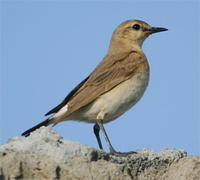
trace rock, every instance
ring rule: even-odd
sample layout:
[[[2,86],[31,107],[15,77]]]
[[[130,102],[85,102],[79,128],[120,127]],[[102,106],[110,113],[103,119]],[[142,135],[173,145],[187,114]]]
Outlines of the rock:
[[[185,157],[179,160],[179,162],[177,163],[172,164],[169,170],[168,175],[169,179],[187,180],[199,180],[200,178],[200,156],[188,156],[190,157]]]
[[[169,150],[165,148],[158,153],[145,148],[141,151],[137,149],[136,153],[125,157],[117,157],[111,156],[102,150],[89,147],[80,143],[62,139],[52,128],[42,127],[32,133],[29,138],[17,137],[10,139],[0,147],[0,179],[74,179],[96,180],[119,179],[125,179],[152,180],[156,179],[161,180],[189,180],[190,177],[198,179],[200,176],[200,157],[198,156],[190,157],[192,156],[186,157],[187,155],[185,151],[175,149]]]

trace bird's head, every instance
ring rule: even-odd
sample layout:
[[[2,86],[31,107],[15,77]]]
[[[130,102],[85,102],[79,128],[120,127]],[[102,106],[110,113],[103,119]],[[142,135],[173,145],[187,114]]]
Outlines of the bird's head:
[[[168,30],[169,29],[157,27],[152,27],[146,23],[142,21],[138,20],[130,20],[124,22],[117,27],[113,33],[111,40],[111,44],[110,45],[114,44],[116,46],[120,46],[120,42],[121,43],[128,46],[132,46],[137,48],[137,47],[141,48],[142,44],[147,37],[152,34],[155,33]],[[116,44],[119,43],[118,45]]]

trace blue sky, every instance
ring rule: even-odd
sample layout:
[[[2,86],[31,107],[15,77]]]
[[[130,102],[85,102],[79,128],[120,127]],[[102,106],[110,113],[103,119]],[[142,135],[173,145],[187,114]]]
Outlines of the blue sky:
[[[150,80],[149,85],[142,99],[130,110],[116,120],[104,126],[115,150],[125,152],[146,147],[152,150],[159,151],[166,147],[170,149],[174,148],[187,150],[188,155],[200,155],[199,112],[199,34],[200,12],[199,1],[72,1],[1,1],[1,134],[1,145],[9,138],[20,136],[22,132],[44,120],[44,114],[59,104],[71,90],[89,74],[103,58],[107,51],[112,33],[117,26],[128,19],[137,19],[145,21],[151,26],[168,28],[169,31],[154,34],[146,39],[142,48],[150,64]],[[80,123],[69,121],[60,123],[53,128],[65,139],[77,141],[92,147],[99,148],[93,133],[93,124]],[[101,133],[104,150],[109,152],[107,145]]]

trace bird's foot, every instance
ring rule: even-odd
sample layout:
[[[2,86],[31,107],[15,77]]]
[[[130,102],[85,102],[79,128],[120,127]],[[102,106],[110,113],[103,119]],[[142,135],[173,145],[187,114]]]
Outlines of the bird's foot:
[[[126,152],[120,152],[112,151],[108,154],[111,155],[115,155],[117,157],[123,157],[134,154],[136,154],[138,153],[134,151]]]

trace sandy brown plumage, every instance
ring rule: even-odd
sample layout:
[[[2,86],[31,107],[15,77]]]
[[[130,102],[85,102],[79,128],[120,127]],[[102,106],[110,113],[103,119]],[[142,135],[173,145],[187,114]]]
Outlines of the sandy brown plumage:
[[[155,28],[142,21],[136,20],[129,20],[119,25],[113,33],[107,53],[103,59],[90,75],[86,78],[71,91],[61,103],[46,114],[47,115],[54,114],[44,121],[23,133],[22,135],[27,136],[33,131],[41,126],[46,126],[53,123],[55,125],[62,121],[73,120],[82,121],[90,123],[95,123],[94,130],[100,149],[102,146],[99,135],[99,130],[101,129],[108,144],[111,154],[115,154],[117,156],[123,153],[116,152],[111,145],[102,123],[107,123],[115,119],[124,113],[139,101],[146,89],[149,79],[149,66],[146,58],[141,48],[143,42],[149,35],[158,32],[165,31],[168,29],[162,28]]]

